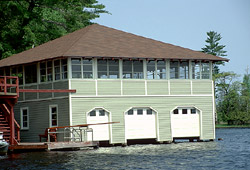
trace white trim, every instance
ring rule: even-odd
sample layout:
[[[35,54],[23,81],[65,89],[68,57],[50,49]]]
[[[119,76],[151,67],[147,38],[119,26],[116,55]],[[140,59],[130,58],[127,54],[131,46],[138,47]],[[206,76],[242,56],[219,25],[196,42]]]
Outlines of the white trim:
[[[95,80],[95,86],[96,96],[98,96],[98,82],[96,78]]]
[[[200,136],[199,136],[201,140],[203,137],[203,133],[202,129],[203,131],[202,125],[203,127],[202,120],[202,110],[197,107],[193,105],[188,105],[190,106],[177,106],[173,108],[175,109],[170,110],[170,125],[171,131],[170,129],[172,140],[173,141],[172,131],[173,127],[172,122],[172,114],[174,110],[178,108],[178,109],[181,108],[188,108],[186,109],[194,108],[198,110],[199,110],[199,114],[200,126]]]
[[[73,94],[69,93],[69,123],[71,127],[72,125],[73,116],[72,111],[72,100],[71,95]],[[69,89],[71,89],[71,80],[68,80]]]
[[[68,98],[68,96],[64,96],[60,97],[48,98],[40,99],[26,100],[22,101],[18,101],[18,103],[32,102],[43,101],[45,101],[57,99],[61,99]]]
[[[72,98],[99,98],[110,97],[115,98],[130,97],[213,97],[213,95],[209,94],[207,95],[121,95],[123,96],[119,95],[104,95],[94,96],[94,95],[92,96],[88,95],[90,96],[85,95],[87,96],[83,95],[72,95]]]
[[[58,118],[59,114],[58,109],[58,105],[54,104],[56,105],[49,105],[49,127],[57,127],[58,125]],[[57,116],[57,120],[56,118],[57,124],[56,126],[52,126],[52,111],[51,113],[52,109],[53,108],[56,107],[57,114],[56,112]]]
[[[20,120],[21,130],[29,130],[29,108],[27,107],[21,107],[20,110]],[[23,110],[27,110],[27,127],[23,127]]]
[[[88,123],[88,115],[91,111],[99,109],[97,110],[103,110],[108,113],[108,116],[109,122],[112,122],[112,115],[110,111],[103,107],[95,107],[90,110],[86,112],[86,123]],[[109,126],[109,143],[112,144],[113,143],[112,134],[112,124],[108,124]]]
[[[213,135],[215,140],[215,102],[214,89],[214,83],[212,80],[212,93],[213,93],[212,98],[213,112],[212,110],[213,114],[212,112],[213,116]]]
[[[168,80],[168,91],[169,95],[171,95],[171,91],[170,80]]]
[[[127,112],[132,109],[139,109],[137,108],[142,109],[150,109],[154,111],[155,113],[156,125],[155,130],[156,128],[156,140],[159,141],[160,141],[159,127],[158,112],[157,110],[149,106],[138,106],[140,107],[136,106],[131,106],[133,107],[128,107],[130,108],[126,110],[123,112],[124,120],[123,118],[124,122],[124,141],[125,145],[127,142],[126,127],[126,122],[125,117]]]
[[[193,81],[191,79],[190,83],[191,95],[193,95]]]
[[[121,80],[121,96],[123,96],[123,80]]]

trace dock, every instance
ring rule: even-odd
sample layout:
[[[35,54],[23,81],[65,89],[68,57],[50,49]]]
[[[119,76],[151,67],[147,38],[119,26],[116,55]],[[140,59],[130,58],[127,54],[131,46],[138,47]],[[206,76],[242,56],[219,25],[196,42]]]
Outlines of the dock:
[[[46,142],[28,143],[20,143],[17,145],[13,145],[9,146],[9,152],[21,152],[38,151],[44,151],[67,150],[79,150],[85,148],[98,148],[99,146],[99,142],[93,141],[89,141],[85,142]]]

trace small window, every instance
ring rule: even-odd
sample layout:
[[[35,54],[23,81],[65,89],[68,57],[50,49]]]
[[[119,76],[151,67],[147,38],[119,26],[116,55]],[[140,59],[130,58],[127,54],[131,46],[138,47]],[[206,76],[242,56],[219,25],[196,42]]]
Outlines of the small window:
[[[105,111],[103,110],[99,110],[99,116],[105,116]]]
[[[143,110],[141,109],[137,109],[137,115],[143,115]]]
[[[96,116],[96,111],[94,110],[89,113],[91,117],[92,116]]]
[[[187,109],[182,109],[182,114],[187,114]]]
[[[147,109],[147,115],[152,115],[153,112],[152,109]]]
[[[50,125],[51,127],[55,127],[58,126],[58,110],[57,106],[50,106]]]
[[[175,114],[179,114],[179,113],[178,109],[176,109],[172,112]]]
[[[128,115],[133,115],[133,109],[131,109],[128,111]]]
[[[196,109],[194,108],[195,109],[191,109],[191,114],[196,114]]]
[[[21,108],[21,129],[29,129],[29,117],[28,108]]]

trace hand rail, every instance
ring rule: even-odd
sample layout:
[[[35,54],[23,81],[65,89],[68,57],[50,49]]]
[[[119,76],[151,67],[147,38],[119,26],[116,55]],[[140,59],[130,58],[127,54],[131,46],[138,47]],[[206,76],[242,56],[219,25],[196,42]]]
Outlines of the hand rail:
[[[121,123],[119,122],[105,122],[103,123],[89,124],[74,125],[70,126],[60,126],[48,128],[49,129],[57,129],[71,127],[86,127],[94,125],[99,125],[108,124]]]
[[[16,76],[0,76],[0,92],[4,92],[4,96],[5,95],[9,92],[6,90],[10,87],[15,87],[15,92],[17,95],[18,98],[19,96],[19,88],[18,77]],[[11,81],[12,83],[14,79],[15,83],[13,84],[11,84]],[[6,82],[8,81],[6,80],[10,80],[10,83]]]

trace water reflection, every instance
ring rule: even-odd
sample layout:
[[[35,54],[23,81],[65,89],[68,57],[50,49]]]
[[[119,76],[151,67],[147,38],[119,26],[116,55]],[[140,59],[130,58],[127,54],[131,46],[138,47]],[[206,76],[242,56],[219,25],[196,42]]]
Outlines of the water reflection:
[[[31,169],[52,169],[105,169],[157,169],[200,169],[250,169],[250,129],[216,129],[217,138],[222,138],[225,140],[212,142],[197,142],[191,143],[187,142],[174,144],[148,145],[135,145],[127,147],[120,147],[100,148],[96,150],[88,150],[61,152],[36,152],[30,153],[14,154],[0,158],[0,169],[18,169],[22,170]]]

